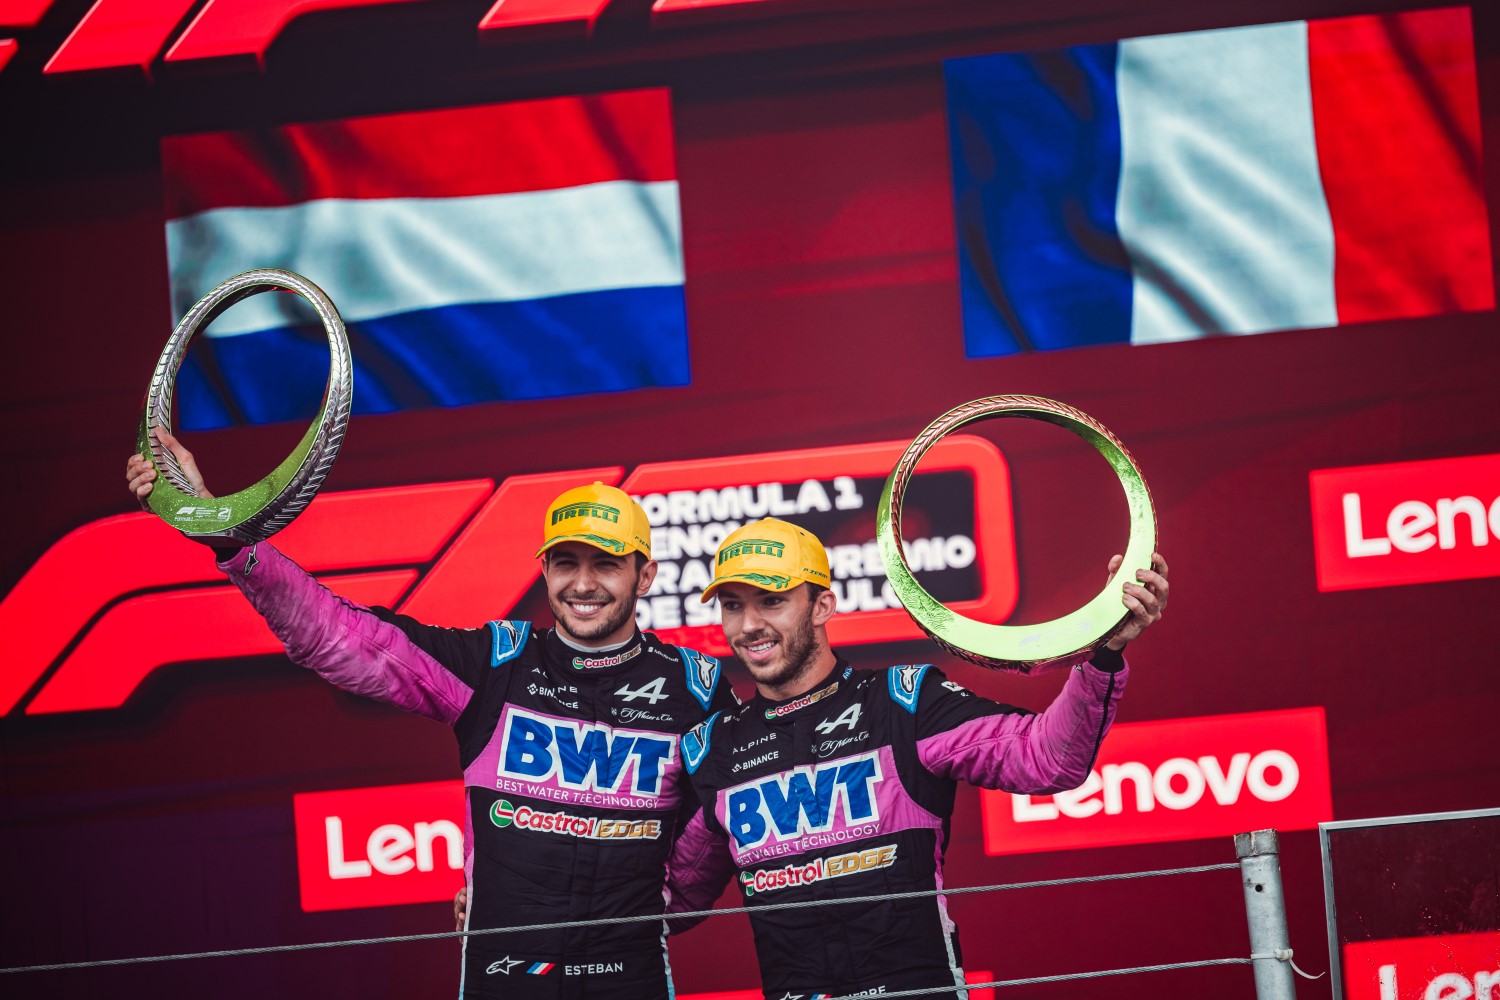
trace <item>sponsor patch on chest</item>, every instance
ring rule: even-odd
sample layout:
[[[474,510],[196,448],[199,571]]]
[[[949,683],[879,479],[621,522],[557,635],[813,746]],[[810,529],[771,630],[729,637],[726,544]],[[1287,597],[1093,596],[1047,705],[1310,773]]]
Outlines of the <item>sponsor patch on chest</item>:
[[[662,795],[678,765],[676,736],[540,714],[511,705],[506,707],[501,722],[503,732],[498,758],[496,787],[501,790],[527,791],[531,794],[579,804],[649,807]]]
[[[881,760],[875,751],[841,759],[797,768],[753,780],[730,789],[724,795],[725,825],[734,840],[737,851],[742,852],[770,843],[786,844],[796,850],[806,850],[876,833],[881,812],[875,791],[883,776]]]

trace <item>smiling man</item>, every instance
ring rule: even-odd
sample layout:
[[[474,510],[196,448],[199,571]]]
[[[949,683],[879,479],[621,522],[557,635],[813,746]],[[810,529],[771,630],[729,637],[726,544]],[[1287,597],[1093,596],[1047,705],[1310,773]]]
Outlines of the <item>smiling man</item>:
[[[597,482],[564,492],[547,509],[538,556],[556,626],[543,632],[527,621],[497,620],[477,629],[442,628],[338,598],[266,541],[245,549],[217,549],[219,567],[267,621],[293,660],[342,688],[450,725],[457,740],[467,797],[465,860],[468,929],[664,913],[668,854],[695,802],[683,769],[680,736],[710,714],[737,704],[716,659],[637,631],[634,611],[655,577],[647,515],[625,492]],[[466,937],[460,994],[469,997],[659,999],[673,995],[662,921],[644,921],[620,926]],[[673,903],[676,909],[701,909],[712,903],[728,874],[727,858],[703,864]],[[147,496],[157,475],[149,459],[134,455],[126,474],[135,496]],[[201,496],[209,496],[190,454],[168,434],[161,435]]]
[[[979,698],[924,663],[858,671],[829,647],[826,626],[836,609],[826,553],[816,536],[783,520],[765,519],[742,527],[723,542],[705,599],[719,598],[726,638],[756,681],[757,697],[738,708],[714,715],[685,737],[682,748],[704,811],[695,815],[677,846],[681,854],[702,857],[727,848],[732,853],[747,906],[939,889],[957,782],[1031,795],[1077,787],[1087,778],[1128,676],[1121,649],[1160,617],[1168,596],[1167,567],[1160,558],[1120,595],[1129,616],[1123,629],[1087,663],[1071,670],[1061,694],[1040,714]],[[945,987],[965,996],[958,935],[941,896],[843,906],[807,907],[750,914],[766,998],[873,995],[902,990]]]

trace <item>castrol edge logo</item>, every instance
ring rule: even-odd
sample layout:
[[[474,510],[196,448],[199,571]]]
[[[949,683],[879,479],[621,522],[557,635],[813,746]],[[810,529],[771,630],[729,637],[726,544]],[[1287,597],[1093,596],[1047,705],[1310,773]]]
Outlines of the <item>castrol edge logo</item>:
[[[463,883],[465,795],[462,781],[448,781],[298,794],[293,799],[301,907],[305,912],[449,900]]]
[[[1312,471],[1309,477],[1318,590],[1328,591],[1500,576],[1500,455],[1491,455]]]
[[[832,879],[889,867],[896,862],[897,845],[889,844],[881,846],[785,866],[778,868],[741,871],[739,878],[743,892],[748,897],[760,892],[767,892],[790,887],[801,887]]]
[[[885,442],[620,467],[586,468],[519,476],[323,493],[273,543],[342,596],[367,606],[383,605],[431,624],[469,627],[507,614],[532,590],[541,569],[535,554],[547,506],[561,491],[597,480],[637,496],[650,517],[658,574],[651,593],[638,604],[638,623],[671,643],[725,655],[717,605],[700,603],[718,543],[741,524],[770,514],[803,522],[827,539],[840,610],[828,627],[834,646],[921,638],[885,580],[872,530],[881,485],[908,442]],[[31,715],[118,708],[157,670],[171,664],[281,653],[281,644],[204,552],[150,513],[130,513],[83,524],[51,546],[0,602],[0,630],[12,639],[0,667],[0,716],[19,709]],[[1017,578],[1008,468],[999,450],[982,438],[956,434],[937,443],[924,459],[918,477],[947,477],[923,520],[932,527],[906,542],[913,569],[957,612],[990,621],[1004,621],[1017,603]],[[137,643],[141,622],[172,620],[171,643]],[[151,559],[100,560],[99,552],[151,552]]]
[[[1078,788],[1053,795],[1014,795],[992,791],[981,791],[985,852],[994,855],[1226,836],[1260,828],[1309,829],[1332,818],[1325,716],[1321,707],[1121,724],[1112,727],[1086,780]]]

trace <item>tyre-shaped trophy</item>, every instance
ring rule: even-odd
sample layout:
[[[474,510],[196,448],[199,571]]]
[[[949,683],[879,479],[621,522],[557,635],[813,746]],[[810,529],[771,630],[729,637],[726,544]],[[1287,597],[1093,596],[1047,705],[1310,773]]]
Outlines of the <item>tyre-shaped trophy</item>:
[[[352,403],[352,359],[344,323],[330,298],[313,282],[288,270],[258,269],[237,274],[214,287],[188,311],[174,329],[158,361],[148,389],[137,435],[137,452],[151,458],[159,472],[154,488],[144,501],[148,509],[190,537],[253,544],[284,528],[308,505],[327,476],[344,440]],[[200,497],[185,477],[174,456],[157,438],[157,427],[171,432],[173,392],[183,358],[193,337],[232,305],[250,296],[269,291],[289,292],[303,297],[314,308],[326,334],[330,352],[330,370],[324,396],[316,416],[292,453],[257,483],[232,494],[213,498]]]
[[[1123,583],[1135,580],[1137,570],[1150,569],[1157,542],[1156,514],[1149,489],[1134,458],[1116,436],[1091,416],[1055,400],[1032,396],[1010,395],[977,399],[946,412],[921,432],[900,458],[886,481],[876,513],[877,542],[889,583],[913,619],[926,634],[956,656],[982,666],[1031,674],[1084,662],[1123,626],[1130,613],[1119,600]],[[1122,564],[1095,597],[1076,611],[1055,620],[1031,625],[999,625],[972,620],[944,606],[923,588],[907,565],[901,539],[902,506],[907,488],[922,456],[943,437],[970,422],[999,417],[1040,419],[1068,430],[1092,444],[1114,469],[1124,489],[1130,516],[1130,533]]]

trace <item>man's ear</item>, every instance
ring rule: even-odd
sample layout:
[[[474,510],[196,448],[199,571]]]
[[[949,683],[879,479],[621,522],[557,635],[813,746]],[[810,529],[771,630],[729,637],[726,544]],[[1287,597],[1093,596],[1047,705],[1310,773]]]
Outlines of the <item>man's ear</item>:
[[[825,625],[833,616],[837,609],[837,598],[831,589],[823,589],[813,601],[812,625],[819,626]]]
[[[658,570],[658,563],[654,560],[647,560],[639,575],[636,590],[636,597],[644,597],[649,592]]]

